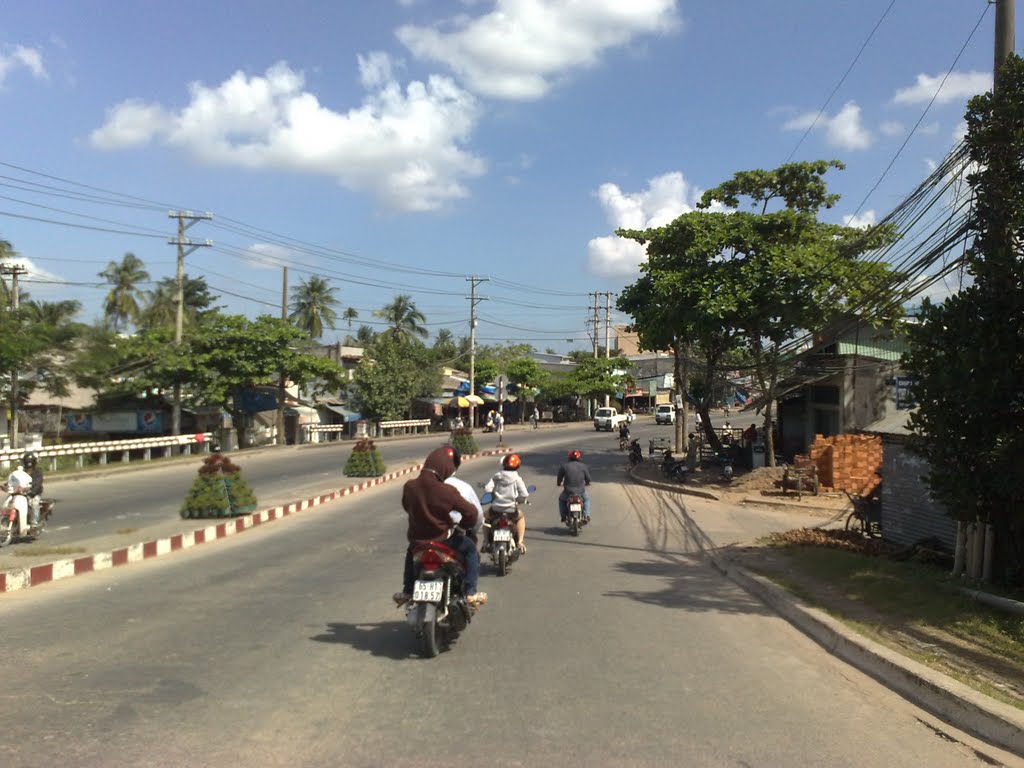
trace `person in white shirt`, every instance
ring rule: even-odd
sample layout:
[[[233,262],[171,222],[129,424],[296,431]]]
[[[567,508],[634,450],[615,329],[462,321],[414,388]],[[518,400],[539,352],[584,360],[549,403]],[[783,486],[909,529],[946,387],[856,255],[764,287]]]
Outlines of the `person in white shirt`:
[[[526,484],[517,472],[521,462],[520,456],[513,453],[505,456],[502,460],[502,469],[493,476],[484,487],[485,491],[494,495],[487,516],[489,523],[499,512],[508,513],[515,526],[515,543],[522,555],[526,553],[525,540],[526,521],[519,505],[527,501],[529,494]]]
[[[7,481],[7,486],[9,494],[5,502],[5,508],[14,505],[18,512],[21,534],[27,534],[29,529],[28,524],[28,514],[29,506],[28,495],[31,490],[32,478],[19,464],[9,475]]]
[[[481,504],[475,491],[471,485],[462,479],[452,475],[443,482],[456,488],[462,497],[472,504],[478,511],[477,522],[472,531],[467,531],[467,536],[473,541],[475,545],[479,546],[479,535],[483,525],[484,516]],[[461,463],[461,456],[459,451],[453,448],[453,461],[457,472]]]

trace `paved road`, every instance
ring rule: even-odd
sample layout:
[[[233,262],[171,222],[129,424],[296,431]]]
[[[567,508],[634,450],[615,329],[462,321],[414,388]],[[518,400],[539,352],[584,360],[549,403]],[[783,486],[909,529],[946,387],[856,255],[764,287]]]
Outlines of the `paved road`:
[[[975,742],[928,717],[879,685],[837,661],[702,562],[701,550],[802,523],[792,513],[731,508],[625,484],[621,453],[585,449],[599,480],[593,488],[595,522],[576,540],[556,526],[552,468],[569,444],[585,444],[587,435],[562,433],[559,441],[530,452],[525,475],[540,486],[529,511],[531,552],[502,580],[485,570],[483,584],[493,599],[449,652],[432,661],[416,658],[412,634],[388,599],[399,584],[404,529],[397,482],[269,525],[210,546],[3,596],[0,617],[7,657],[0,702],[15,726],[5,739],[4,768],[47,765],[104,766],[420,766],[426,764],[604,766],[984,766],[968,745]],[[485,460],[465,465],[464,479],[481,483],[494,466]]]

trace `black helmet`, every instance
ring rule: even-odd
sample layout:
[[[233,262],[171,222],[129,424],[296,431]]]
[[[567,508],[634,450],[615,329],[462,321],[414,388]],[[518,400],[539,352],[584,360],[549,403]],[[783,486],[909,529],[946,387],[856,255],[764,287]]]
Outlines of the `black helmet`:
[[[21,461],[22,461],[22,466],[26,468],[35,467],[38,462],[38,458],[36,453],[30,451],[23,454]]]

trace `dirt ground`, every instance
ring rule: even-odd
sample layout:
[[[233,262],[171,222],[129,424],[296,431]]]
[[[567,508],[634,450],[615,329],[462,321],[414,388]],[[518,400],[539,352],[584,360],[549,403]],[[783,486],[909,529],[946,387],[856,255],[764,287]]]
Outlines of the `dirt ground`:
[[[822,582],[797,568],[785,549],[765,542],[731,549],[722,555],[742,567],[765,576],[795,592],[803,599],[824,609],[841,620],[858,624],[854,629],[902,653],[984,692],[1024,709],[1024,669],[979,643],[973,643],[935,628],[910,623],[901,618],[887,615],[845,595],[841,586]],[[765,502],[834,511],[833,516],[824,518],[821,528],[842,528],[851,509],[850,501],[844,494],[824,492],[816,496],[804,493],[799,499],[794,491],[781,489],[783,468],[764,468],[736,475],[731,482],[725,482],[716,466],[692,472],[684,487],[713,493],[722,503]],[[639,477],[673,485],[661,472],[659,460],[648,460],[633,470]],[[883,549],[890,545],[876,539],[865,541],[864,546]],[[850,544],[855,549],[861,546],[854,537]]]

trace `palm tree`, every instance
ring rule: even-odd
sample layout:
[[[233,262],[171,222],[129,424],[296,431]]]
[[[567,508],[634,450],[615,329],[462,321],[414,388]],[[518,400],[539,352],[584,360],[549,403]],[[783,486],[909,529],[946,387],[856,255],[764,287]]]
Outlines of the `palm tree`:
[[[140,326],[150,329],[175,326],[177,315],[177,279],[169,277],[160,280],[152,291],[146,292],[146,306],[140,312],[138,322]],[[211,306],[217,297],[210,294],[209,287],[203,277],[191,278],[186,273],[183,277],[183,326],[187,327],[206,312],[211,310]]]
[[[348,328],[351,329],[354,320],[358,319],[359,315],[358,311],[352,307],[348,307],[343,314],[343,319],[345,319],[347,323]]]
[[[359,346],[366,347],[372,344],[376,336],[376,334],[370,326],[366,325],[361,325],[357,330],[355,339]]]
[[[143,293],[138,284],[149,280],[149,275],[144,267],[144,263],[132,253],[127,252],[120,263],[111,261],[105,270],[98,274],[113,286],[104,300],[104,313],[116,333],[122,323],[133,322],[138,319],[140,312],[139,300],[143,297]]]
[[[328,281],[318,276],[312,276],[295,287],[292,292],[291,306],[293,310],[289,316],[290,321],[309,335],[311,339],[321,338],[325,326],[334,329],[337,321],[336,307],[338,302],[335,296],[337,289],[331,287]]]
[[[380,310],[374,311],[374,315],[387,321],[390,326],[390,332],[397,338],[409,339],[415,337],[425,338],[429,335],[427,330],[424,326],[425,318],[423,314],[417,310],[410,296],[406,295],[398,295],[391,304],[387,305]]]

